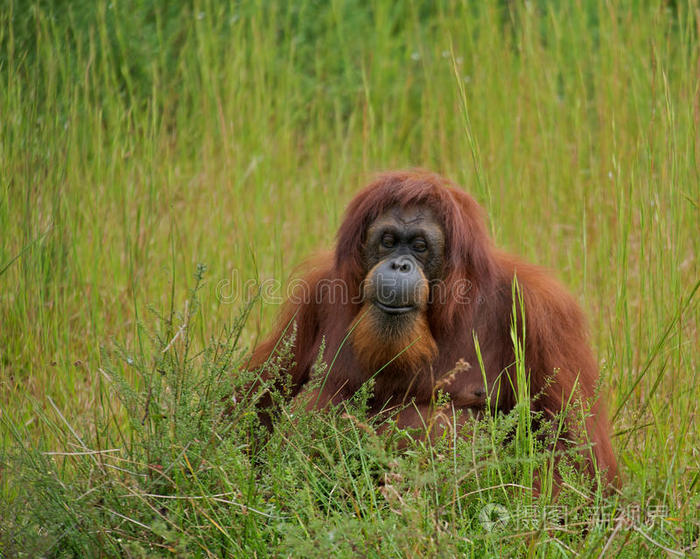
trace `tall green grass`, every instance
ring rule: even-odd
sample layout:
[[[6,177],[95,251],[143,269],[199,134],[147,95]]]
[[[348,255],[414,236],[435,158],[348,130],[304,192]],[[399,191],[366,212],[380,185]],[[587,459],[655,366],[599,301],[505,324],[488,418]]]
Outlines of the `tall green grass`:
[[[180,327],[197,263],[207,264],[188,329],[193,348],[206,349],[246,306],[245,302],[262,282],[267,300],[284,295],[270,281],[283,281],[311,251],[331,247],[343,207],[375,171],[417,165],[445,173],[478,198],[490,216],[490,229],[499,244],[552,269],[582,301],[602,370],[601,394],[609,403],[616,438],[613,441],[627,482],[622,507],[662,505],[669,511],[662,530],[649,539],[626,528],[551,540],[546,529],[524,543],[522,537],[489,542],[502,550],[556,556],[574,551],[596,555],[630,542],[651,556],[698,545],[699,14],[695,2],[8,2],[0,9],[0,493],[8,521],[0,521],[1,544],[12,541],[12,526],[37,528],[36,548],[47,552],[124,554],[116,532],[96,537],[115,517],[80,515],[79,489],[88,489],[102,455],[65,458],[29,452],[34,470],[16,456],[22,446],[48,452],[75,452],[74,430],[85,441],[109,440],[123,450],[143,447],[128,407],[108,398],[106,357],[117,344],[125,356],[154,359],[143,326],[165,317],[164,337]],[[302,459],[268,485],[254,477],[284,472],[285,450],[266,450],[271,471],[249,464],[231,439],[200,455],[227,473],[210,478],[233,486],[245,480],[237,505],[189,497],[222,495],[191,472],[179,452],[170,457],[180,481],[168,487],[186,500],[164,507],[180,514],[176,527],[155,523],[159,508],[142,495],[134,498],[141,523],[150,509],[154,524],[137,537],[203,554],[296,552],[320,556],[337,546],[352,556],[348,535],[361,531],[381,554],[496,553],[497,547],[458,547],[478,535],[478,500],[442,501],[440,479],[464,482],[467,466],[436,458],[429,447],[398,458],[384,456],[349,419],[317,418],[328,436],[358,432],[360,439],[342,439],[332,463],[350,471],[318,471],[300,477]],[[33,470],[53,479],[56,508],[41,528],[17,483]],[[255,304],[239,334],[235,351],[243,354],[270,327],[275,303]],[[270,506],[270,497],[288,499],[285,521],[250,515],[230,520],[236,506]],[[115,369],[124,379],[118,390],[146,394],[154,371],[139,371],[127,363]],[[319,513],[313,493],[320,483],[339,485],[351,499],[331,500],[329,511]],[[406,482],[382,494],[371,469],[393,472]],[[297,459],[313,453],[313,426],[292,439],[300,448]],[[388,505],[405,512],[400,521],[384,516]],[[429,463],[434,476],[427,481],[419,465]],[[169,452],[186,438],[173,432]],[[341,526],[332,541],[326,526]]]

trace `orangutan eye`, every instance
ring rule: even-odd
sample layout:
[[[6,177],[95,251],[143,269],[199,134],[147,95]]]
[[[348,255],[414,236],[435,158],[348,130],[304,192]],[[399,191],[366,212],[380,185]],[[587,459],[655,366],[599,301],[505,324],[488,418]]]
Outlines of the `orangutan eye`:
[[[421,238],[417,238],[413,243],[413,250],[416,252],[423,252],[427,250],[427,245],[424,239]]]
[[[382,246],[386,248],[393,248],[395,243],[395,241],[394,236],[390,233],[385,233],[382,237],[381,242]]]

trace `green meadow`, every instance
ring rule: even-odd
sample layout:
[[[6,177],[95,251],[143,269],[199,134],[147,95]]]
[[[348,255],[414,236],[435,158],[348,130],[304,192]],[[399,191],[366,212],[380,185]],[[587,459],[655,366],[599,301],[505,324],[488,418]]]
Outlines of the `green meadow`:
[[[698,557],[700,537],[700,293],[700,6],[693,0],[522,2],[303,0],[288,2],[188,0],[6,0],[0,4],[0,557]],[[366,417],[366,392],[339,410],[312,414],[281,404],[276,432],[262,436],[251,394],[223,415],[226,398],[252,378],[242,367],[247,353],[273,324],[288,283],[308,255],[331,248],[348,200],[379,171],[418,166],[442,173],[471,193],[484,206],[496,244],[552,270],[584,307],[601,372],[600,395],[608,404],[623,484],[607,497],[570,466],[558,497],[530,491],[534,470],[546,471],[547,453],[526,425],[527,403],[469,426],[469,437],[415,444],[401,450]]]

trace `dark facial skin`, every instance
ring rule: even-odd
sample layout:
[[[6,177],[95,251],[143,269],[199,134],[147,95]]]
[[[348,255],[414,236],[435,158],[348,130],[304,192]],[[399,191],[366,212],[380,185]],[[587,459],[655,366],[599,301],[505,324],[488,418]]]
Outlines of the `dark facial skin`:
[[[430,209],[416,206],[405,208],[393,208],[376,219],[368,229],[365,242],[364,255],[368,272],[366,293],[368,298],[379,310],[389,315],[399,315],[424,309],[427,299],[428,282],[441,277],[444,258],[444,235],[440,226]]]

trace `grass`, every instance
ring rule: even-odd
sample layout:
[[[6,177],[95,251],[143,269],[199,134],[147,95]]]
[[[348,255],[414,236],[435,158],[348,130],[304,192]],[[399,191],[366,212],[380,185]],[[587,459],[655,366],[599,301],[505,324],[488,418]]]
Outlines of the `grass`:
[[[698,272],[700,192],[700,15],[694,2],[465,3],[321,2],[219,4],[215,2],[8,2],[0,12],[0,544],[0,556],[52,556],[329,556],[389,556],[438,555],[628,556],[696,555],[700,532]],[[478,517],[488,503],[503,506],[511,515],[537,504],[519,486],[540,454],[512,433],[521,411],[475,428],[474,441],[397,450],[363,418],[361,397],[340,414],[287,421],[254,460],[244,446],[256,433],[254,414],[241,414],[218,440],[220,395],[238,381],[227,375],[271,324],[287,278],[307,254],[331,246],[347,200],[378,170],[418,165],[444,173],[474,194],[487,210],[497,243],[555,271],[586,308],[615,432],[614,443],[626,484],[614,502],[600,501],[574,474],[562,501],[571,515],[563,532],[541,519],[533,526],[514,522],[490,532]],[[652,527],[614,521],[579,530],[593,507],[609,519],[662,512]],[[246,302],[261,285],[265,302]]]

